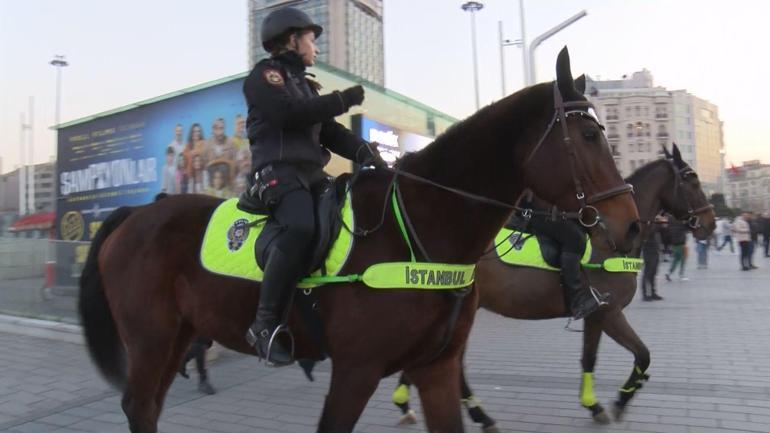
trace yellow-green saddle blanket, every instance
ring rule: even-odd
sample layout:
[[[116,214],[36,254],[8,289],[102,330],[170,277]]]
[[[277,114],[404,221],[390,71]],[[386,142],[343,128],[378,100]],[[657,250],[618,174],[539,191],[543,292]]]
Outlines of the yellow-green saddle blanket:
[[[233,198],[225,201],[216,208],[208,224],[201,247],[200,257],[203,267],[209,271],[217,274],[261,282],[263,277],[263,271],[257,264],[255,258],[255,244],[264,226],[267,216],[249,213],[237,208],[238,198]],[[325,275],[336,276],[346,262],[353,245],[353,236],[345,227],[353,229],[354,220],[350,194],[345,197],[341,213],[344,224],[331,246],[324,262]],[[312,284],[300,283],[299,287],[314,287],[321,284]],[[312,272],[311,276],[322,276],[321,269]]]
[[[496,237],[495,242],[497,255],[502,262],[510,265],[527,267],[559,272],[560,269],[551,265],[545,260],[539,240],[532,234],[511,229],[503,228]],[[642,262],[639,258],[619,257],[613,257],[606,259],[600,264],[591,263],[592,248],[590,240],[587,236],[585,251],[581,259],[581,264],[584,268],[595,269],[602,269],[609,272],[639,272],[642,267]]]

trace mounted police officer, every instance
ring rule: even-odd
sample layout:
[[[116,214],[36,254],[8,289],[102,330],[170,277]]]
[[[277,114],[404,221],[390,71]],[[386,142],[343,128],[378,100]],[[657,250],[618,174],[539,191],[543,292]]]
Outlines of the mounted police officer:
[[[264,273],[256,318],[246,335],[247,340],[270,365],[281,366],[293,363],[292,354],[273,336],[282,324],[284,310],[298,281],[308,270],[309,253],[316,228],[313,190],[328,179],[323,169],[330,159],[330,151],[362,165],[386,166],[376,150],[376,144],[368,143],[335,121],[335,117],[364,101],[364,89],[359,85],[319,97],[319,85],[306,77],[306,67],[314,65],[318,51],[314,41],[324,30],[305,13],[295,8],[287,7],[272,11],[262,22],[261,37],[262,45],[272,56],[257,63],[245,81],[243,89],[248,107],[247,129],[252,157],[252,173],[254,181],[251,191],[271,211],[268,223],[281,228],[265,250]]]
[[[560,254],[559,258],[561,283],[573,320],[579,320],[591,314],[601,307],[608,304],[608,294],[599,293],[596,289],[584,283],[581,274],[581,260],[586,248],[586,233],[578,222],[555,215],[548,215],[552,213],[539,208],[532,200],[525,200],[522,207],[534,210],[528,218],[517,215],[515,219],[517,228],[529,232],[548,237],[558,243],[560,248]]]

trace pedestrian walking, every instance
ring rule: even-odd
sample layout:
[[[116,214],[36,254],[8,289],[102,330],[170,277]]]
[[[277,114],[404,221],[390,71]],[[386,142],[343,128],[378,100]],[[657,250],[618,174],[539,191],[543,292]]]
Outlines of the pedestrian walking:
[[[656,279],[659,263],[661,243],[660,242],[660,223],[652,225],[652,232],[642,246],[642,256],[644,264],[642,279],[642,287],[643,301],[663,300],[663,298],[656,293]],[[660,220],[656,217],[656,223]]]
[[[751,269],[750,252],[751,236],[751,232],[749,224],[750,215],[748,212],[744,212],[740,217],[736,218],[732,226],[732,232],[736,240],[738,241],[740,249],[740,263],[742,271],[747,271]]]
[[[765,257],[770,257],[770,214],[766,213],[762,216],[761,220],[762,234],[763,238],[764,254]]]
[[[711,237],[701,240],[696,238],[697,260],[698,263],[697,266],[698,269],[708,269],[708,250],[711,243]]]
[[[734,253],[733,237],[732,236],[733,232],[732,231],[732,221],[726,218],[721,222],[721,231],[723,235],[723,242],[716,248],[719,252],[725,245],[729,245],[731,253]]]
[[[212,395],[217,392],[210,383],[208,379],[208,371],[206,365],[206,352],[213,344],[213,340],[198,336],[193,342],[184,358],[179,370],[179,374],[186,379],[189,379],[189,375],[187,372],[186,365],[190,360],[195,359],[196,368],[199,376],[199,382],[198,387],[199,391],[205,394]]]
[[[686,256],[686,241],[688,229],[687,225],[682,222],[669,218],[668,230],[669,238],[671,243],[672,259],[670,269],[665,275],[666,281],[671,281],[671,277],[678,267],[680,281],[687,281],[688,279],[684,274],[685,270]]]
[[[669,262],[669,258],[671,254],[670,241],[670,235],[668,221],[668,217],[662,217],[662,221],[659,226],[659,238],[661,243],[662,249],[661,253],[663,262]]]
[[[748,221],[750,232],[750,236],[751,240],[749,246],[749,266],[752,270],[757,268],[754,264],[754,254],[759,241],[759,234],[761,230],[758,218],[756,214],[750,212]]]

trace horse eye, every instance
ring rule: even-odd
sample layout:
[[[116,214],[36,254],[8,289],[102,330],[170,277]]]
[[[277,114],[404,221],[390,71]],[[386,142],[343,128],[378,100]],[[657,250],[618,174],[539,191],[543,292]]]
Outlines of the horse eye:
[[[593,128],[588,128],[583,131],[583,134],[586,139],[592,140],[596,138],[599,134],[597,130]]]

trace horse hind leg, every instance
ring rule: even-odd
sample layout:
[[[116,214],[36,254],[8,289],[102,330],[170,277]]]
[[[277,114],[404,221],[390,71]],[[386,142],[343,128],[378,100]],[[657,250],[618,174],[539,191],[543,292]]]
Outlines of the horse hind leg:
[[[635,358],[634,368],[627,381],[619,391],[617,400],[613,403],[613,414],[616,421],[620,421],[624,413],[626,406],[638,390],[642,388],[643,382],[649,380],[649,375],[645,374],[650,363],[650,352],[627,321],[623,313],[619,311],[611,320],[605,320],[604,327],[605,333],[622,346],[633,353]]]
[[[608,424],[611,420],[604,408],[598,401],[594,393],[593,382],[593,375],[599,343],[601,337],[602,331],[600,324],[602,312],[598,312],[585,318],[583,337],[583,349],[581,361],[582,371],[580,397],[581,405],[590,411],[593,420],[601,424]]]
[[[193,336],[193,332],[191,326],[184,324],[180,329],[175,341],[168,361],[165,367],[160,382],[155,398],[156,404],[159,412],[161,411],[168,391],[178,372],[184,357],[190,345]]]
[[[122,401],[122,408],[128,419],[131,433],[157,433],[157,424],[162,406],[162,399],[158,400],[159,393],[164,395],[171,382],[168,377],[168,366],[175,351],[175,344],[179,326],[163,326],[153,323],[154,329],[146,329],[142,332],[132,332],[128,333],[132,338],[126,342],[128,357],[128,373],[127,382]]]

